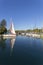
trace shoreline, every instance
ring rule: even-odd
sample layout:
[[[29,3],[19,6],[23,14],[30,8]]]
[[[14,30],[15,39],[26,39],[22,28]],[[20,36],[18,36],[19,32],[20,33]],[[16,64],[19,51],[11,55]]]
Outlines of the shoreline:
[[[42,38],[43,40],[43,34],[37,34],[29,33],[24,34],[26,35],[22,35],[20,36],[25,36],[37,38]],[[0,37],[7,38],[14,38],[18,35],[14,34],[0,34]]]

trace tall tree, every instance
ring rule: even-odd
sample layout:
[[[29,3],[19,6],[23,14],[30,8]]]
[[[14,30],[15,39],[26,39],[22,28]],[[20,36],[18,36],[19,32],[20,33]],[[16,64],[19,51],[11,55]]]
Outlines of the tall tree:
[[[6,24],[7,26],[7,24],[5,19],[3,19],[0,23],[0,34],[8,33],[7,32]]]
[[[1,22],[1,26],[2,26],[6,27],[7,23],[6,25],[6,20],[4,18]]]

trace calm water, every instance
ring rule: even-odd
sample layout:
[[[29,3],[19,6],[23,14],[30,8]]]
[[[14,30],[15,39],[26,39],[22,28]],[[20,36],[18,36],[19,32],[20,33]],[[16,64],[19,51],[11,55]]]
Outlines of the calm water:
[[[31,38],[23,36],[18,36],[14,39],[1,39],[0,37],[0,65],[43,65],[43,40],[41,39]]]

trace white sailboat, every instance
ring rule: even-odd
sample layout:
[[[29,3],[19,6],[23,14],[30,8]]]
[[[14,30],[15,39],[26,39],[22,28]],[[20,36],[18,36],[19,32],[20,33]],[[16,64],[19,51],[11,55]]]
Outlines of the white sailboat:
[[[4,34],[3,37],[6,38],[12,38],[16,36],[16,34],[14,28],[13,21],[10,26],[10,30],[9,28],[10,32],[9,34]]]
[[[14,28],[13,22],[12,21],[10,28],[10,33],[14,35],[16,34]]]

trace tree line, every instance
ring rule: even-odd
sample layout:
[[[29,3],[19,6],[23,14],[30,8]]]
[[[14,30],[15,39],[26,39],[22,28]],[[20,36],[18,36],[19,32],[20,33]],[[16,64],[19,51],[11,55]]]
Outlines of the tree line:
[[[16,30],[17,35],[18,34],[25,33],[34,33],[38,34],[43,33],[43,29],[39,29],[37,28],[35,29],[31,30],[33,29],[23,30]]]

